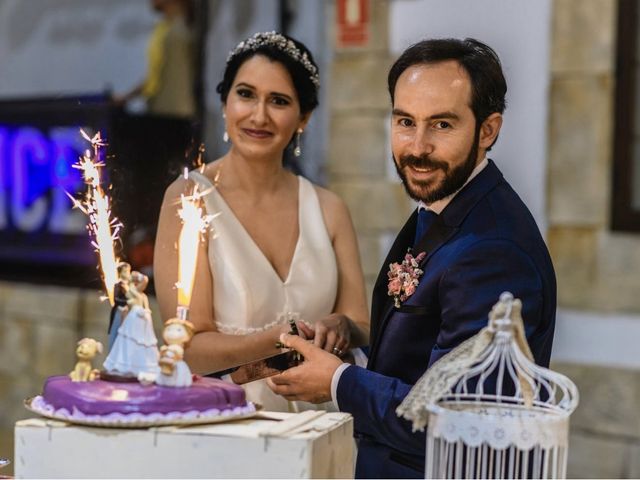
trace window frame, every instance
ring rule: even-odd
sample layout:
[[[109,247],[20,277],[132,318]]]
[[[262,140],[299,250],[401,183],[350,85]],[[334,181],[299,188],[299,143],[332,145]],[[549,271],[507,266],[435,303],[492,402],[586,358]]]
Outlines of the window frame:
[[[614,105],[614,131],[611,218],[611,229],[617,231],[640,232],[640,210],[633,209],[633,177],[632,173],[634,166],[634,141],[635,119],[639,117],[635,111],[636,95],[640,94],[635,88],[636,80],[636,52],[638,40],[638,0],[618,0],[618,9],[616,59],[616,81]]]

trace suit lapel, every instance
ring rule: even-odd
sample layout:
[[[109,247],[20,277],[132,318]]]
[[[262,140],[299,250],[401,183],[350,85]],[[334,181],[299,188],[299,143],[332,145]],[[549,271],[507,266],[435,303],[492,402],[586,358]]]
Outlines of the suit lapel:
[[[452,201],[441,213],[435,222],[413,249],[415,256],[423,251],[427,254],[421,263],[423,268],[432,256],[458,232],[463,221],[476,204],[504,178],[493,162],[489,159],[489,164],[475,178],[459,191]],[[371,335],[370,342],[371,347],[368,368],[374,368],[380,340],[394,310],[393,303],[387,292],[388,273],[389,263],[401,261],[408,247],[412,245],[417,221],[417,209],[409,219],[399,234],[384,263],[377,279],[373,294],[372,309]]]
[[[423,267],[431,256],[443,245],[458,231],[458,227],[454,227],[445,225],[439,216],[413,250],[415,256],[421,252],[426,252],[427,254],[421,263]],[[389,261],[384,264],[384,274],[385,278],[384,289],[384,295],[386,295],[386,301],[383,308],[380,312],[379,321],[375,323],[376,327],[375,334],[372,332],[369,368],[373,368],[377,355],[379,343],[385,329],[394,310],[394,304],[391,297],[387,294],[386,272],[388,268]],[[406,243],[405,247],[393,261],[400,261],[404,256],[407,250]],[[382,296],[382,291],[377,294]],[[415,232],[415,221],[413,231]],[[378,279],[380,282],[380,275]]]
[[[387,294],[389,264],[400,261],[404,256],[409,246],[411,246],[415,232],[417,220],[417,209],[409,218],[397,236],[381,268],[375,284],[372,297],[371,321],[371,334],[370,345],[374,345],[383,316],[383,312],[386,312],[392,303],[391,297]]]

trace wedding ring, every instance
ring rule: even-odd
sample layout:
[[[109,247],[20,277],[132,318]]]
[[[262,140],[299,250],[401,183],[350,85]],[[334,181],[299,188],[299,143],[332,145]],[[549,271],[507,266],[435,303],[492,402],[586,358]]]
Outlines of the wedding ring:
[[[339,349],[337,347],[333,347],[333,352],[337,355],[339,356],[342,355],[343,352]]]

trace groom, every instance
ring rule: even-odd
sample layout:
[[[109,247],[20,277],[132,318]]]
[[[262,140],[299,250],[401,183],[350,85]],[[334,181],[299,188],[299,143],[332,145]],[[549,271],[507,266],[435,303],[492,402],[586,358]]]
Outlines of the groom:
[[[498,56],[490,47],[476,40],[437,39],[420,42],[404,52],[389,71],[388,82],[392,103],[391,142],[395,166],[409,196],[420,203],[397,237],[381,269],[373,293],[369,364],[366,369],[344,363],[334,356],[292,336],[283,336],[284,343],[302,353],[306,362],[270,379],[271,389],[287,398],[318,402],[333,398],[340,411],[352,413],[358,447],[356,477],[424,478],[425,432],[412,433],[410,422],[396,417],[396,408],[428,367],[442,356],[487,325],[488,313],[503,291],[509,291],[522,300],[526,335],[537,364],[548,366],[555,322],[556,296],[555,277],[549,254],[531,213],[486,154],[498,137],[502,122],[507,88]],[[390,263],[401,263],[408,250],[420,260],[421,275],[417,287],[398,292],[399,284],[388,277]]]

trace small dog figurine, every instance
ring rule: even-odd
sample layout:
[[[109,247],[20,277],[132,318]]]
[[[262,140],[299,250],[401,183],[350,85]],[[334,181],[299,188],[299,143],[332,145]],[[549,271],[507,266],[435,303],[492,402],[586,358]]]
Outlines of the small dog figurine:
[[[78,360],[73,371],[69,373],[69,376],[73,382],[83,382],[96,380],[99,376],[99,370],[92,368],[91,361],[98,353],[102,353],[103,347],[101,343],[91,338],[83,338],[77,343],[76,355]]]

